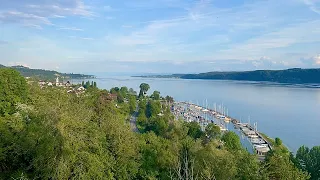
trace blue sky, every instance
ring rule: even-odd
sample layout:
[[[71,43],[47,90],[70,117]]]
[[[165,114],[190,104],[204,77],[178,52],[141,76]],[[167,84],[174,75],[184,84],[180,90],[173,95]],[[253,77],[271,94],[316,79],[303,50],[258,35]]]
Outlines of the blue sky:
[[[217,71],[266,69],[282,69],[294,67],[311,68],[320,68],[320,0],[211,0],[82,0],[0,0],[0,64],[9,65],[25,65],[34,68],[42,68],[56,70],[64,72],[114,72],[137,73],[183,73]]]

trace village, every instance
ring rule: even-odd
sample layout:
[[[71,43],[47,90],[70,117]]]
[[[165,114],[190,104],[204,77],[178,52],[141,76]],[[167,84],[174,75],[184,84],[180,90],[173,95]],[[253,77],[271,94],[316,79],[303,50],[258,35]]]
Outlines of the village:
[[[60,81],[59,77],[57,77],[55,81],[56,82],[40,80],[38,83],[41,89],[53,87],[57,88],[61,88],[65,89],[66,92],[70,94],[74,94],[78,96],[79,96],[85,93],[87,89],[85,84],[71,84],[69,80],[65,82]],[[117,100],[118,96],[117,94],[108,93],[108,97],[106,97],[110,100]],[[92,81],[92,84],[89,86],[94,86]],[[32,81],[31,81],[29,82],[34,82]],[[28,79],[27,77],[26,79]]]

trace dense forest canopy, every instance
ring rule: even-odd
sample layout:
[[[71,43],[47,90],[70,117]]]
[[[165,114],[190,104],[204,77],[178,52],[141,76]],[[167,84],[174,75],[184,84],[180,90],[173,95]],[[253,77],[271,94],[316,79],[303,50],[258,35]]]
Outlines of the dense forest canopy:
[[[165,78],[171,78],[194,79],[202,79],[223,80],[232,80],[251,81],[255,81],[284,83],[297,84],[304,84],[308,83],[312,84],[315,83],[320,84],[320,69],[309,69],[293,68],[295,69],[279,70],[258,70],[254,71],[232,72],[211,72],[196,74],[178,74],[168,75],[150,76],[148,77]],[[144,77],[146,76],[141,76]]]
[[[222,133],[219,128],[211,124],[202,132],[198,123],[188,123],[181,120],[175,120],[170,110],[170,105],[173,101],[172,97],[159,97],[161,92],[155,92],[150,97],[142,95],[138,97],[136,92],[126,87],[116,87],[109,90],[100,90],[95,85],[88,86],[84,94],[68,94],[64,88],[53,87],[40,88],[36,83],[28,85],[15,69],[0,69],[0,95],[1,99],[0,124],[0,179],[123,179],[178,179],[182,180],[189,179],[223,180],[228,179],[250,180],[275,179],[319,179],[319,147],[312,148],[300,147],[296,157],[282,148],[279,140],[274,144],[275,148],[267,157],[264,162],[259,162],[256,156],[249,153],[241,147],[239,136],[232,132]],[[137,123],[139,132],[134,132],[129,125],[129,118],[138,106]],[[144,95],[149,88],[145,84],[141,87]],[[109,99],[111,92],[119,98]]]
[[[56,77],[59,77],[65,79],[74,79],[83,78],[81,79],[88,78],[96,78],[92,75],[77,74],[69,73],[62,73],[55,71],[46,70],[40,69],[31,69],[27,67],[21,66],[13,66],[9,68],[11,68],[16,70],[21,73],[22,76],[27,77],[32,77],[41,80],[48,80],[52,81],[55,80]],[[6,67],[0,64],[0,68],[4,68]]]

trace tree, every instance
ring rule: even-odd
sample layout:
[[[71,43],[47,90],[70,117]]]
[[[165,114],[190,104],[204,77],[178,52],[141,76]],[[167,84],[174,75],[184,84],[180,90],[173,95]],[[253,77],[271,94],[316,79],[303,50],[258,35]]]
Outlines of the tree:
[[[217,149],[215,144],[211,141],[210,143],[196,153],[195,164],[195,170],[196,174],[199,174],[200,178],[198,179],[206,179],[210,180],[221,179],[235,179],[236,173],[237,175],[237,170],[236,161],[234,155],[226,150],[221,149]]]
[[[146,110],[146,114],[147,118],[153,117],[158,115],[161,111],[161,106],[160,102],[156,101],[150,101],[147,103]]]
[[[132,95],[129,95],[128,97],[129,105],[129,109],[131,115],[136,109],[136,97]]]
[[[26,102],[28,93],[27,92],[27,84],[25,79],[20,74],[20,73],[15,70],[7,68],[4,68],[0,69],[0,116],[6,114],[13,114],[15,111],[15,105],[18,103],[22,103]]]
[[[202,133],[200,125],[196,122],[192,122],[188,123],[185,123],[185,125],[188,129],[188,135],[194,139],[196,139],[200,138],[203,134],[203,131]]]
[[[282,145],[282,140],[280,138],[276,137],[275,139],[275,143],[277,147],[278,146]]]
[[[301,169],[310,173],[311,177],[312,180],[314,179],[315,180],[319,178],[320,176],[320,146],[316,146],[310,149],[307,147],[303,146],[299,148],[296,155],[296,158],[298,162],[298,167]]]
[[[174,166],[177,161],[178,154],[178,150],[174,144],[168,140],[161,137],[157,136],[152,132],[141,135],[142,136],[140,152],[141,150],[141,165],[139,175],[137,179],[168,179],[169,175],[169,170]]]
[[[119,88],[117,87],[113,87],[115,88],[111,88],[110,91],[111,94],[118,94],[119,90]]]
[[[88,89],[89,87],[90,89],[90,81],[87,81],[85,84],[84,88]]]
[[[236,151],[237,150],[241,150],[242,148],[241,144],[240,139],[238,136],[238,135],[231,131],[227,131],[229,132],[224,133],[222,137],[222,139],[225,143],[225,147],[226,146],[228,150]]]
[[[128,88],[124,86],[120,88],[120,92],[124,94],[127,94],[128,92]]]
[[[140,86],[140,90],[139,97],[143,97],[147,92],[150,88],[149,84],[145,83],[141,83],[143,84],[140,84],[139,88]]]
[[[208,125],[207,125],[205,129],[205,140],[206,142],[204,143],[208,143],[211,139],[215,139],[220,137],[221,136],[221,132],[220,127],[212,123]]]
[[[257,158],[255,154],[250,154],[248,151],[244,150],[243,151],[239,151],[238,154],[235,155],[235,160],[237,164],[237,172],[236,179],[240,179],[245,180],[249,179],[252,180],[267,179],[265,175],[259,171],[261,170],[260,163],[261,162],[257,161]]]
[[[117,97],[118,104],[119,103],[123,103],[124,102],[124,98],[120,93]]]
[[[174,101],[173,97],[167,95],[165,98],[166,101],[170,103],[173,103]]]
[[[160,100],[160,92],[158,91],[154,91],[152,95],[150,96],[155,100]]]
[[[131,95],[135,95],[136,97],[137,93],[137,92],[132,89],[134,88],[130,88],[129,91],[130,96]]]
[[[97,83],[95,81],[94,83],[94,87],[97,87]]]
[[[81,84],[82,86],[82,88],[85,84],[83,80]]]
[[[278,154],[280,153],[275,153],[268,157],[264,163],[264,167],[263,172],[267,175],[269,179],[274,179],[285,180],[289,179],[304,180],[309,179],[309,175],[305,172],[302,171],[295,167],[293,163],[290,160],[288,155]]]

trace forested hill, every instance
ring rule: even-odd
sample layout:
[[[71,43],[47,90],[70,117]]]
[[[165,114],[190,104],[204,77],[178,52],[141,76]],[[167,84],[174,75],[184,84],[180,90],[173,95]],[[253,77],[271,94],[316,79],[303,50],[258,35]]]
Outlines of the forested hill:
[[[295,69],[279,70],[258,70],[254,71],[234,72],[211,72],[196,74],[175,74],[168,76],[154,76],[152,77],[165,78],[171,78],[192,79],[206,79],[227,80],[231,80],[254,81],[263,81],[283,83],[301,84],[305,84],[309,83],[312,84],[316,84],[320,83],[320,69],[309,69],[293,68]]]
[[[60,78],[69,79],[73,79],[82,78],[80,79],[87,78],[95,78],[95,76],[91,75],[78,74],[68,73],[62,73],[55,71],[40,69],[31,69],[27,67],[21,66],[12,66],[7,68],[12,68],[20,72],[22,76],[27,77],[34,77],[43,80],[54,80],[58,75]],[[0,64],[0,68],[4,68],[7,66],[4,66]]]

